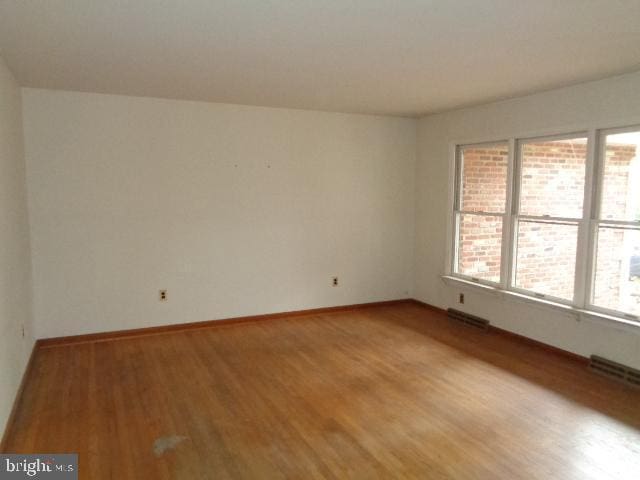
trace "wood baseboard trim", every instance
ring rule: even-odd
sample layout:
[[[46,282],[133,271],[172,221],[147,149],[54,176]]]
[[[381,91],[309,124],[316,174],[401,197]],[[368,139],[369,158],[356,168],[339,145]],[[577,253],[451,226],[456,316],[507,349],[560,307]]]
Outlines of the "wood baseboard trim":
[[[239,317],[225,319],[204,321],[143,328],[122,330],[107,332],[42,339],[38,340],[38,348],[45,348],[108,341],[120,339],[169,333],[188,330],[215,328],[246,323],[284,318],[344,312],[375,307],[389,306],[413,303],[414,299],[400,299],[394,300],[318,308]]]
[[[577,361],[585,365],[589,365],[589,358],[577,354],[536,340],[495,326],[490,324],[488,330],[490,332],[519,341],[542,349],[557,355],[561,355],[574,361]],[[448,314],[446,310],[418,300],[412,299],[414,303],[432,311],[446,315]]]
[[[417,305],[430,310],[436,312],[436,313],[447,314],[446,310],[427,303],[421,301],[416,299],[411,299],[411,302]]]
[[[411,299],[404,299],[329,307],[238,317],[226,319],[195,322],[162,326],[104,332],[89,334],[41,339],[36,342],[34,349],[88,343],[168,333],[189,330],[212,328],[290,317],[294,317],[343,312],[369,308],[402,304],[414,304],[439,314],[446,315],[446,310],[419,300]],[[587,364],[589,359],[580,355],[544,343],[519,334],[490,325],[489,331],[553,352]]]
[[[563,356],[570,360],[577,361],[588,367],[590,360],[586,357],[539,341],[519,334],[490,325],[489,326],[489,331],[496,333],[505,337],[509,337],[522,343],[528,344],[547,351],[547,352]]]
[[[7,441],[15,423],[18,408],[22,398],[24,389],[31,374],[36,353],[40,346],[40,341],[36,340],[33,346],[20,383],[13,402],[11,411],[7,420],[0,444],[0,453],[10,453],[5,451],[5,448]]]

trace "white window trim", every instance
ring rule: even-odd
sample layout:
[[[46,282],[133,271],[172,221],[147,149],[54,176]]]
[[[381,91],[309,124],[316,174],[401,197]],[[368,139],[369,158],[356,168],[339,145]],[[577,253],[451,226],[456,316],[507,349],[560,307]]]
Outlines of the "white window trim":
[[[593,125],[535,132],[519,135],[498,136],[509,140],[479,140],[450,142],[449,153],[448,214],[445,274],[440,277],[449,285],[472,286],[481,291],[502,297],[513,298],[559,311],[576,315],[577,320],[583,319],[610,322],[635,329],[640,328],[640,316],[633,315],[593,305],[591,301],[594,283],[595,233],[599,225],[624,224],[631,223],[640,227],[640,222],[624,222],[598,219],[599,215],[603,176],[598,170],[603,158],[604,147],[602,139],[606,135],[640,130],[640,119],[629,119],[626,125],[602,128]],[[514,196],[519,199],[519,192],[514,192],[520,185],[514,185],[514,179],[521,180],[517,171],[519,160],[518,143],[540,139],[545,140],[571,138],[580,135],[587,136],[587,156],[585,168],[583,215],[581,219],[569,219],[546,217],[550,220],[569,220],[578,226],[578,238],[574,287],[574,297],[571,301],[516,288],[512,285],[516,242],[514,237],[517,207],[513,201]],[[505,214],[494,214],[494,216],[504,216],[501,258],[501,283],[492,282],[457,273],[456,268],[458,229],[456,223],[459,212],[455,210],[458,201],[456,197],[461,191],[456,182],[462,179],[458,175],[458,147],[504,144],[509,143],[509,154]],[[579,252],[588,252],[584,256]]]

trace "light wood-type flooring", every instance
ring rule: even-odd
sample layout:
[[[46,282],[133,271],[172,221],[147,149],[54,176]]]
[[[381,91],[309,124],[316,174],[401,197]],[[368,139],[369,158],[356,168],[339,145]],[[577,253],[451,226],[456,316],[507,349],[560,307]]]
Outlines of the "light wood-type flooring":
[[[352,478],[481,479],[640,480],[640,391],[590,373],[583,363],[496,332],[487,333],[453,322],[442,314],[412,303],[302,316],[38,349],[5,449],[11,452],[80,453],[80,479],[335,479]]]

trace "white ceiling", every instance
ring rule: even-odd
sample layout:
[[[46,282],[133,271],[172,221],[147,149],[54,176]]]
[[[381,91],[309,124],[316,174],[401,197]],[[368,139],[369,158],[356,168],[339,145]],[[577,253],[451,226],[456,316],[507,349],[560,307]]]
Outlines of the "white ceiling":
[[[0,53],[23,86],[351,112],[416,115],[520,95],[640,69],[640,0],[181,0],[0,0]]]

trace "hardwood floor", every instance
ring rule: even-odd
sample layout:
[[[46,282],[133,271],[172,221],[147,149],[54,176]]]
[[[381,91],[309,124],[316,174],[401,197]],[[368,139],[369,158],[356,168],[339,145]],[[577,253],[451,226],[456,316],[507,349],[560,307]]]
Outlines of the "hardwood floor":
[[[379,478],[468,479],[638,479],[640,475],[640,391],[594,375],[578,362],[494,332],[487,333],[450,322],[442,315],[416,305],[406,304],[145,336],[38,349],[5,450],[13,452],[78,452],[82,479]]]

